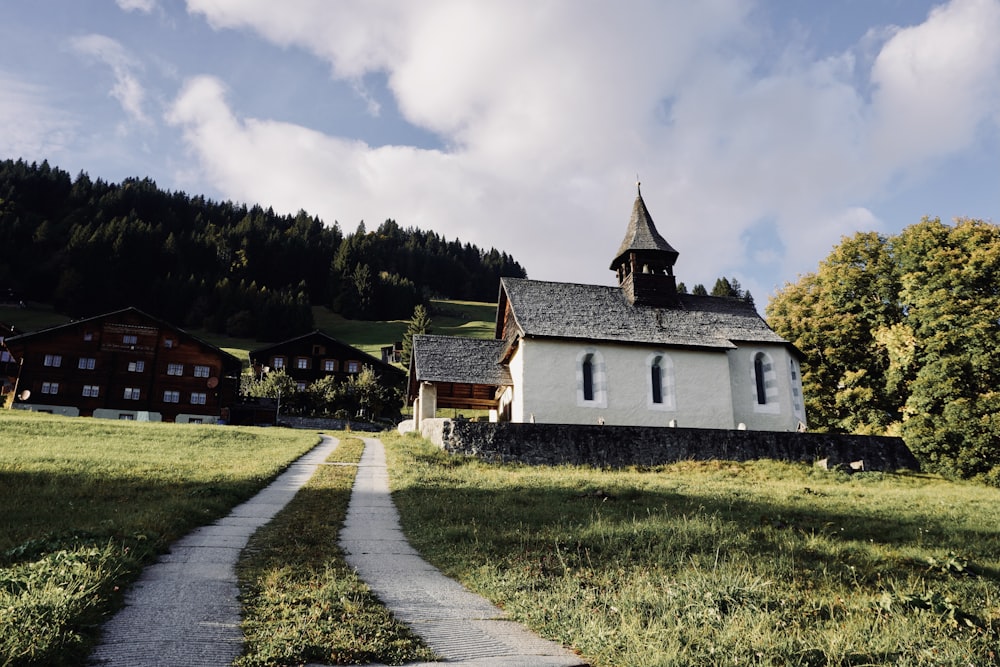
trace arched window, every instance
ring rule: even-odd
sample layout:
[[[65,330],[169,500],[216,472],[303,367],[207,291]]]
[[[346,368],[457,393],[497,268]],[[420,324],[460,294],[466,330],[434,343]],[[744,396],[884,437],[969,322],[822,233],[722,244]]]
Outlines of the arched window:
[[[663,404],[662,385],[662,356],[656,356],[651,366],[651,380],[652,402],[655,404]]]
[[[790,358],[790,375],[792,391],[793,412],[798,420],[804,424],[806,420],[801,381],[799,365],[795,358]]]
[[[583,398],[586,402],[594,400],[594,373],[593,354],[588,353],[584,357],[582,363]]]
[[[606,370],[603,356],[595,348],[586,348],[577,355],[576,376],[577,404],[583,407],[607,408],[607,400]]]
[[[668,410],[675,410],[674,381],[674,372],[672,359],[667,354],[660,352],[654,352],[647,357],[646,364],[648,371],[647,407],[651,409]]]
[[[777,375],[770,355],[764,352],[758,352],[753,356],[752,373],[754,400],[754,412],[777,414],[781,412],[779,397],[779,384]]]
[[[756,392],[756,397],[758,405],[764,405],[767,403],[765,379],[764,360],[764,354],[758,353],[754,359],[754,373]]]

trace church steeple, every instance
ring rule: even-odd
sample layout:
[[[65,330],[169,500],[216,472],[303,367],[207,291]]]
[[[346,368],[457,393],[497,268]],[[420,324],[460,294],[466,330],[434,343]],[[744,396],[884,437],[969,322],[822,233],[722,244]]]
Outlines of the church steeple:
[[[637,194],[624,239],[610,267],[616,274],[627,299],[635,305],[661,307],[675,306],[678,302],[673,266],[680,254],[658,233],[642,197],[640,185],[637,182]]]

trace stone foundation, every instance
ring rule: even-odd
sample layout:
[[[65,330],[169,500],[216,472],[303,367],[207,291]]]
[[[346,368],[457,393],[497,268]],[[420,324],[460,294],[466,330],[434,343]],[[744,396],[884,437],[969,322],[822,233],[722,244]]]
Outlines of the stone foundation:
[[[516,462],[539,465],[573,464],[615,468],[631,466],[652,466],[685,460],[727,460],[740,461],[763,459],[813,463],[825,459],[827,467],[854,465],[868,471],[919,470],[919,464],[901,438],[809,433],[679,428],[514,423],[508,422],[490,423],[433,419],[421,424],[422,435],[449,452],[472,455],[491,462]]]

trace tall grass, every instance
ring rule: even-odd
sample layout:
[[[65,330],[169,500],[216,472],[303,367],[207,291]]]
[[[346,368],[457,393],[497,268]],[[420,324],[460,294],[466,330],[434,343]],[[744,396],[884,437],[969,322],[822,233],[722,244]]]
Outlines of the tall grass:
[[[409,540],[430,560],[546,636],[581,650],[595,665],[983,665],[1000,663],[1000,490],[925,476],[866,473],[854,476],[775,462],[688,462],[651,469],[614,471],[577,467],[499,466],[446,455],[418,438],[386,435],[394,494]]]
[[[15,411],[0,411],[0,665],[80,665],[95,641],[99,625],[120,601],[121,591],[157,553],[190,530],[227,514],[230,508],[253,495],[290,462],[318,442],[314,433],[267,429],[124,422],[77,418],[72,419]]]

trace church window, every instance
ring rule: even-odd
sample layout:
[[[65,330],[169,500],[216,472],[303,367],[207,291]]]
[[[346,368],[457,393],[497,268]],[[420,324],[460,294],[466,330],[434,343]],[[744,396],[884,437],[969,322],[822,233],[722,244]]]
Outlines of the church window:
[[[595,348],[588,348],[577,355],[576,373],[577,405],[585,407],[607,408],[606,371],[603,356]]]
[[[668,410],[675,410],[674,381],[673,362],[669,356],[661,352],[654,352],[647,357],[646,364],[648,375],[647,407],[651,409]]]
[[[790,357],[790,371],[792,391],[793,412],[800,422],[805,423],[805,413],[800,374],[800,370],[796,359]]]
[[[593,354],[587,354],[582,362],[583,384],[583,396],[585,401],[591,401],[594,399],[593,388]]]
[[[754,371],[756,394],[757,403],[763,405],[767,403],[764,370],[764,358],[763,354],[759,353],[755,356],[754,363]]]
[[[771,356],[764,352],[758,352],[753,356],[752,372],[754,407],[754,411],[759,412],[776,414],[780,413],[780,407],[778,391],[778,379]]]

